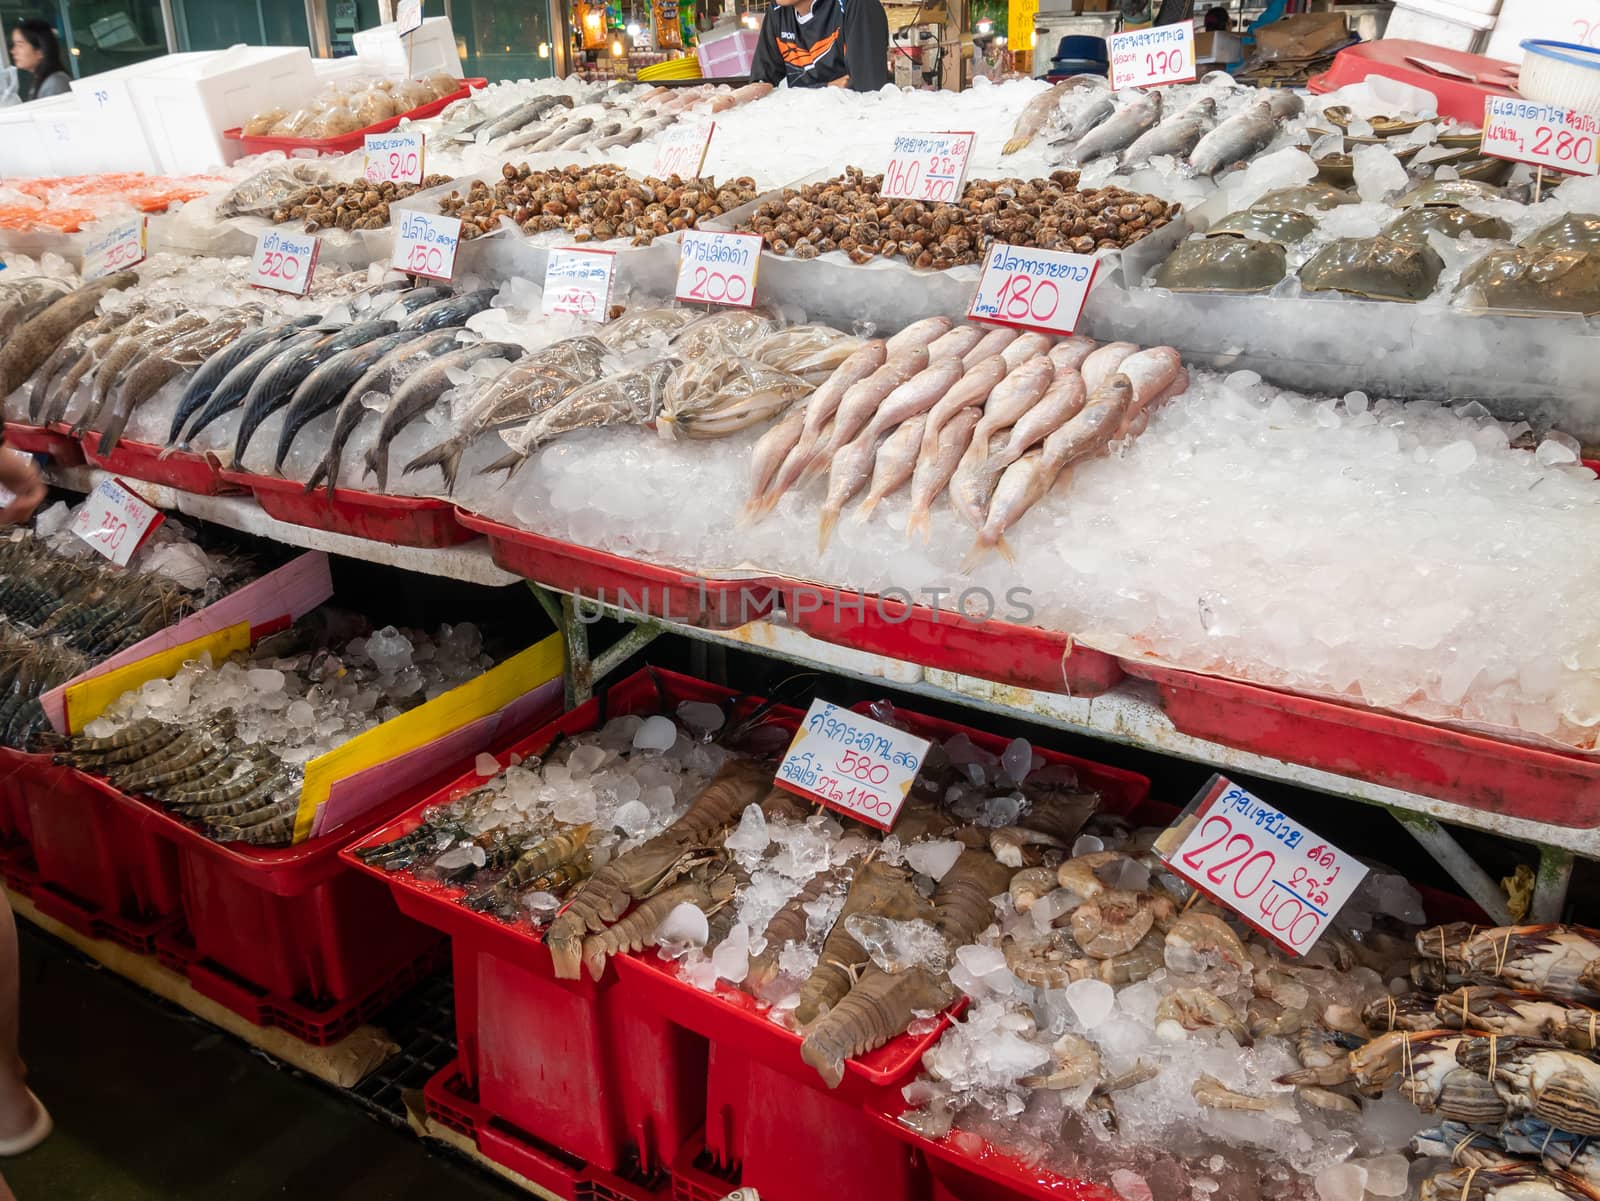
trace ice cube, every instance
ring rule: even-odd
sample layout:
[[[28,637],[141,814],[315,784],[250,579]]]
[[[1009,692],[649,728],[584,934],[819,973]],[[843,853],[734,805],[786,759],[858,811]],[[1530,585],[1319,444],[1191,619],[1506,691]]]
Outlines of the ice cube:
[[[561,899],[552,893],[541,891],[536,891],[526,895],[523,899],[523,904],[535,920],[542,920],[551,916],[561,907]]]
[[[1118,1168],[1111,1173],[1111,1184],[1116,1193],[1125,1201],[1153,1201],[1153,1195],[1149,1185],[1138,1173],[1126,1168]]]
[[[905,849],[906,862],[913,870],[929,876],[936,881],[941,880],[954,865],[964,848],[963,844],[955,840],[936,840],[913,844]]]
[[[1456,475],[1470,468],[1477,460],[1477,449],[1473,442],[1463,439],[1452,442],[1435,452],[1433,459],[1435,467],[1442,473],[1448,475]]]
[[[492,755],[485,752],[478,754],[475,760],[475,769],[478,776],[487,778],[497,775],[500,769],[499,761]]]
[[[1540,442],[1535,453],[1536,461],[1545,466],[1553,466],[1578,462],[1579,456],[1570,439],[1563,435],[1550,433]]]
[[[1115,1002],[1115,991],[1108,983],[1093,979],[1072,981],[1064,990],[1066,999],[1081,1027],[1086,1030],[1092,1029],[1111,1015]]]
[[[958,948],[957,957],[961,964],[976,978],[980,979],[1008,969],[1004,953],[996,947],[971,944]]]
[[[748,928],[742,923],[736,923],[729,935],[712,951],[712,961],[719,978],[724,979],[733,984],[740,984],[749,973],[750,936]]]
[[[635,750],[667,752],[676,744],[679,729],[671,719],[661,715],[654,715],[645,720],[634,735],[633,746]]]
[[[1352,153],[1353,169],[1356,188],[1362,200],[1371,203],[1379,203],[1409,186],[1409,179],[1404,166],[1393,152],[1380,144],[1357,145]]]
[[[252,668],[246,671],[247,682],[252,689],[259,693],[269,693],[280,692],[284,689],[285,679],[283,672],[268,668]]]
[[[658,947],[703,947],[709,939],[710,934],[708,921],[704,913],[692,903],[684,902],[679,904],[664,917],[651,937]]]
[[[468,843],[451,848],[437,857],[432,865],[440,871],[452,871],[473,863],[473,846]]]
[[[1367,1169],[1358,1164],[1348,1162],[1330,1165],[1316,1175],[1315,1185],[1320,1201],[1363,1201],[1367,1177]]]
[[[1013,784],[1021,784],[1026,777],[1032,765],[1032,747],[1025,738],[1017,738],[1012,741],[1001,755],[1001,766],[1004,776]]]
[[[1074,858],[1103,851],[1105,847],[1104,842],[1098,837],[1086,834],[1078,836],[1071,849],[1071,857]]]
[[[1400,1197],[1407,1191],[1410,1165],[1406,1157],[1399,1154],[1387,1154],[1364,1161],[1361,1165],[1366,1171],[1365,1189],[1372,1194],[1382,1197]]]
[[[618,806],[613,815],[612,824],[628,837],[636,837],[644,833],[652,823],[653,817],[649,808],[639,800],[630,800]]]
[[[608,753],[604,749],[591,743],[576,746],[567,758],[567,767],[573,780],[586,779],[604,764]]]
[[[731,852],[758,855],[764,853],[771,839],[766,819],[759,805],[752,803],[746,807],[736,828],[726,836],[725,845]]]
[[[677,716],[686,727],[703,736],[708,736],[721,729],[725,721],[725,716],[720,706],[704,702],[686,701],[677,706]]]

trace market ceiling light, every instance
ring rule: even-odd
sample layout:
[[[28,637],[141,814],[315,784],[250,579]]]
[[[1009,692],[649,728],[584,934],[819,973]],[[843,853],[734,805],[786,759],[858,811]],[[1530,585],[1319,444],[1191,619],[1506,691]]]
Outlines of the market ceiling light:
[[[626,27],[626,33],[631,38],[639,38],[641,31],[641,26],[636,22],[630,22]]]
[[[624,52],[624,48],[620,39],[613,39],[611,48],[611,52],[614,57],[621,57]]]
[[[987,35],[993,32],[993,23],[989,20],[981,20],[977,23],[976,32],[980,35]]]
[[[550,55],[550,44],[547,42],[541,42],[538,46],[537,50],[539,58],[548,58]]]

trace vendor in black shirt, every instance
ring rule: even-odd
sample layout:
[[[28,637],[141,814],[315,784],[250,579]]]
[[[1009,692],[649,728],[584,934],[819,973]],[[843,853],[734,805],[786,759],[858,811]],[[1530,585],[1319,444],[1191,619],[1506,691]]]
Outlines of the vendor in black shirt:
[[[876,91],[888,82],[888,21],[880,0],[775,0],[764,20],[750,75],[752,82],[787,83],[791,87],[847,87],[860,92]]]

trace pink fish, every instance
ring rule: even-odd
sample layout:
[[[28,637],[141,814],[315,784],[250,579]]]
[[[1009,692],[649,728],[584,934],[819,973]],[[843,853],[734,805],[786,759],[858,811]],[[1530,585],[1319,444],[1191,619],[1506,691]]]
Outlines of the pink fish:
[[[982,410],[974,404],[960,410],[943,423],[934,445],[930,447],[924,434],[924,442],[913,472],[911,505],[907,526],[908,538],[914,534],[919,535],[925,543],[930,535],[929,516],[933,503],[946,487],[970,444],[973,431],[981,419]]]
[[[794,406],[758,440],[751,453],[751,492],[743,516],[747,520],[759,514],[763,499],[778,470],[798,443],[802,434],[808,405],[804,403]]]
[[[888,340],[888,351],[891,356],[900,351],[917,347],[926,349],[935,341],[951,330],[954,324],[951,318],[943,316],[934,316],[913,323]]]
[[[1022,334],[1008,345],[1001,352],[1007,363],[1009,369],[1014,371],[1023,364],[1037,356],[1049,352],[1056,339],[1051,335],[1030,331]]]
[[[868,484],[875,462],[876,438],[863,430],[856,438],[842,447],[832,458],[829,473],[827,497],[819,514],[818,541],[818,555],[824,553],[845,504]]]
[[[1006,327],[998,327],[988,331],[983,337],[963,358],[964,365],[970,369],[973,365],[993,355],[1000,355],[1009,345],[1020,337],[1021,331]]]
[[[919,414],[925,414],[961,379],[963,372],[960,359],[951,357],[933,362],[924,370],[897,388],[884,399],[868,423],[868,431],[876,436]]]
[[[1119,373],[1128,377],[1134,389],[1134,401],[1124,421],[1125,426],[1130,424],[1168,389],[1182,369],[1181,359],[1177,351],[1170,347],[1157,347],[1138,352],[1125,358],[1118,367]]]
[[[987,331],[978,325],[963,324],[956,326],[932,342],[929,346],[930,361],[935,361],[947,357],[962,358],[983,339]]]
[[[1122,361],[1140,349],[1135,344],[1127,342],[1113,342],[1101,346],[1085,358],[1080,368],[1087,389],[1091,396],[1099,390],[1101,384],[1116,372]]]
[[[931,454],[945,423],[968,406],[984,406],[996,386],[1006,378],[1007,371],[1003,356],[995,354],[967,368],[966,372],[934,406],[929,413],[920,455],[925,457]]]
[[[1010,370],[1005,379],[992,390],[984,407],[984,417],[975,436],[975,440],[987,438],[1015,424],[1044,394],[1054,380],[1055,368],[1046,355],[1041,352]]]
[[[918,346],[890,354],[886,362],[868,377],[852,385],[841,398],[834,416],[834,428],[831,438],[818,452],[801,476],[802,481],[811,478],[827,467],[832,456],[864,429],[885,399],[898,388],[907,383],[929,366],[926,346]]]
[[[926,414],[920,414],[906,421],[892,432],[877,449],[873,473],[867,497],[853,515],[855,521],[865,523],[883,499],[896,491],[910,480],[917,465],[919,450],[927,418]]]
[[[1059,372],[1078,371],[1083,363],[1098,345],[1094,339],[1079,335],[1073,335],[1064,339],[1051,348],[1049,356]]]

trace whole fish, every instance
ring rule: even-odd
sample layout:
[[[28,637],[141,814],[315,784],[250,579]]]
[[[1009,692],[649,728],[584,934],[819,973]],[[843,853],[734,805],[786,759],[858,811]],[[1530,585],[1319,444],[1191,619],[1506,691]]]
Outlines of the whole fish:
[[[890,355],[883,365],[866,378],[848,388],[834,413],[834,426],[828,442],[818,453],[801,478],[810,478],[827,466],[833,455],[865,428],[880,405],[892,393],[928,367],[927,346],[917,346]]]
[[[1058,375],[1038,401],[1021,416],[1012,427],[1005,447],[990,454],[978,468],[976,491],[987,501],[997,487],[1002,473],[1025,453],[1078,414],[1086,404],[1087,394],[1082,377],[1076,371]]]
[[[263,315],[260,306],[242,306],[224,312],[208,323],[199,326],[180,336],[160,339],[126,374],[106,416],[99,440],[99,454],[108,454],[116,447],[133,413],[161,388],[181,372],[196,369],[238,337]]]
[[[796,404],[758,440],[751,453],[751,491],[743,515],[747,520],[759,511],[761,501],[790,452],[798,445],[805,427],[809,401],[804,401]]]
[[[973,433],[968,450],[949,483],[949,494],[955,510],[977,529],[982,527],[994,481],[986,477],[982,469],[990,454],[992,437],[1001,430],[1009,428],[1039,401],[1054,380],[1055,370],[1047,356],[1039,355],[1008,375],[993,391],[984,408],[984,417]]]
[[[281,429],[273,465],[274,472],[281,475],[283,466],[297,434],[308,423],[337,406],[352,386],[378,362],[400,347],[426,335],[426,331],[402,329],[343,351],[320,364],[297,387],[289,401]]]
[[[913,323],[887,340],[886,349],[888,355],[893,356],[901,351],[917,347],[930,348],[933,343],[951,330],[954,324],[950,318],[943,316],[933,316]]]
[[[350,349],[396,332],[396,323],[388,320],[373,320],[353,323],[327,336],[324,340],[297,352],[285,351],[253,383],[243,401],[243,412],[235,441],[233,465],[243,468],[245,452],[254,434],[270,415],[286,405],[301,382],[323,363]]]
[[[969,406],[975,406],[982,410],[994,388],[1006,378],[1008,371],[1003,355],[995,354],[969,367],[965,374],[930,410],[920,453],[923,458],[931,455],[944,424]]]
[[[302,351],[326,339],[329,335],[325,329],[296,330],[285,337],[270,340],[242,359],[222,377],[183,435],[181,446],[186,446],[214,421],[242,404],[252,384],[278,357]]]
[[[915,469],[928,415],[924,413],[910,418],[894,430],[877,449],[868,495],[854,513],[853,518],[858,523],[865,523],[883,499],[897,490],[911,479]]]
[[[964,371],[958,358],[945,358],[933,363],[889,394],[872,415],[867,425],[867,433],[875,438],[916,416],[926,414],[962,377]]]
[[[918,535],[926,542],[930,534],[929,517],[933,503],[945,489],[970,445],[972,434],[981,418],[983,412],[976,404],[961,409],[944,422],[932,446],[927,443],[927,432],[913,472],[911,505],[907,525],[907,536]]]
[[[149,330],[170,315],[163,310],[158,315],[144,305],[129,306],[129,320],[116,327],[89,339],[73,362],[52,380],[47,389],[40,421],[45,425],[64,419],[81,382],[97,369],[104,357],[130,329]]]
[[[1105,381],[1117,371],[1123,361],[1140,349],[1135,344],[1128,342],[1113,342],[1100,346],[1084,359],[1080,368],[1087,391],[1092,395],[1097,392]]]
[[[826,498],[819,513],[818,534],[818,554],[825,552],[833,531],[846,503],[868,485],[875,464],[877,437],[864,429],[851,441],[843,446],[831,459]]]
[[[587,132],[594,127],[594,119],[589,117],[567,119],[551,132],[530,143],[518,140],[505,146],[506,151],[526,146],[530,153],[540,152],[554,149],[566,143],[569,139]]]
[[[116,395],[115,390],[135,364],[146,355],[182,336],[204,327],[207,319],[195,312],[186,312],[152,329],[134,333],[126,332],[106,354],[96,372],[90,401],[85,413],[73,427],[78,434],[91,429],[103,431],[110,421]]]
[[[536,416],[520,430],[502,435],[512,449],[510,454],[486,468],[486,472],[505,470],[514,475],[532,456],[533,451],[564,434],[578,430],[625,424],[645,425],[653,422],[660,409],[668,382],[679,365],[677,360],[667,359],[658,361],[640,369],[600,379],[576,389],[559,402]]]
[[[168,438],[169,444],[176,444],[189,418],[207,402],[219,384],[234,367],[261,349],[285,340],[316,320],[315,316],[305,316],[289,322],[270,326],[241,336],[231,341],[204,362],[186,387],[175,410]]]
[[[493,141],[511,134],[540,119],[557,108],[572,108],[573,100],[570,96],[557,95],[539,97],[516,106],[501,116],[487,122],[485,141]]]
[[[455,345],[459,332],[455,330],[442,330],[422,335],[391,350],[350,387],[340,405],[326,455],[307,481],[307,491],[314,490],[326,477],[330,499],[337,487],[344,448],[366,415],[374,410],[366,398],[379,395],[386,404],[393,390],[411,374],[423,368],[430,360],[446,353]]]
[[[1129,379],[1134,391],[1133,399],[1116,436],[1124,436],[1138,420],[1160,401],[1178,378],[1181,370],[1181,359],[1177,351],[1170,347],[1156,347],[1131,355],[1120,364],[1118,371]]]
[[[801,378],[743,356],[720,356],[686,364],[668,381],[659,415],[655,419],[656,430],[664,437],[712,438],[725,436],[766,421],[812,390],[812,386]]]
[[[10,396],[78,326],[92,317],[107,292],[131,287],[139,281],[135,272],[123,271],[97,280],[56,299],[22,323],[0,347],[0,400]]]
[[[1215,127],[1215,100],[1205,97],[1181,112],[1167,119],[1135,140],[1123,153],[1120,164],[1126,168],[1143,166],[1156,156],[1168,156],[1180,159],[1187,157],[1205,134]]]
[[[757,513],[769,511],[801,476],[826,441],[823,435],[824,428],[832,421],[843,397],[851,387],[870,377],[886,363],[887,345],[883,339],[870,339],[853,352],[812,395],[806,405],[804,422],[799,440],[782,462],[765,494],[760,498]]]
[[[449,286],[428,285],[413,288],[401,293],[393,299],[380,315],[396,320],[409,315],[423,307],[448,298],[454,293]]]
[[[72,286],[66,281],[44,276],[36,276],[22,280],[6,289],[0,296],[0,345],[23,324],[70,291]]]
[[[963,364],[969,371],[973,365],[990,357],[1000,355],[1021,335],[1022,331],[1007,327],[998,327],[988,331],[978,343],[963,356]]]
[[[1036,449],[1028,452],[1004,471],[995,489],[991,505],[973,547],[963,561],[962,570],[965,575],[990,549],[999,549],[1009,562],[1014,557],[1003,535],[1037,499],[1034,492],[1043,476],[1043,452]]]
[[[46,399],[55,381],[84,355],[89,344],[103,334],[114,334],[138,312],[138,306],[130,306],[100,316],[83,324],[68,337],[32,375],[28,411],[31,420],[37,423],[42,420],[46,411]]]
[[[1270,101],[1262,100],[1223,122],[1201,138],[1189,157],[1190,166],[1197,175],[1213,176],[1227,167],[1254,157],[1272,142],[1279,129]]]
[[[489,308],[498,288],[488,287],[438,300],[416,309],[400,325],[399,329],[426,332],[465,325],[469,318]]]
[[[1000,353],[1007,366],[1008,370],[1012,371],[1036,357],[1049,351],[1055,342],[1054,336],[1037,332],[1027,332],[1008,344]]]
[[[387,488],[390,446],[399,432],[430,409],[446,391],[455,386],[452,380],[453,373],[465,370],[478,361],[498,356],[502,353],[502,343],[480,343],[464,347],[444,355],[410,376],[395,392],[375,443],[366,457],[366,468],[376,475],[380,492]]]
[[[1129,146],[1143,135],[1155,128],[1160,119],[1162,108],[1162,93],[1152,90],[1127,103],[1111,117],[1096,127],[1066,150],[1062,160],[1069,164],[1081,166],[1103,156],[1115,154]]]
[[[1079,77],[1089,81],[1064,99],[1058,113],[1058,126],[1061,136],[1050,141],[1051,146],[1065,145],[1079,140],[1117,111],[1113,94],[1104,80],[1094,77]]]
[[[1145,431],[1155,410],[1170,400],[1182,395],[1189,390],[1190,380],[1187,370],[1179,368],[1169,385],[1145,405],[1141,406],[1124,420],[1113,438],[1120,439],[1136,438]]]
[[[623,124],[619,121],[609,121],[595,125],[590,131],[578,131],[555,148],[560,149],[568,148],[581,141],[586,143],[592,140],[602,140],[613,136],[622,130]]]
[[[1064,81],[1053,86],[1036,97],[1025,106],[1014,125],[1012,135],[1003,148],[1002,154],[1007,155],[1019,152],[1025,148],[1045,125],[1069,90],[1069,82]]]
[[[1084,362],[1098,345],[1094,339],[1083,335],[1072,335],[1058,342],[1049,352],[1049,357],[1059,373],[1067,371],[1078,371]]]
[[[981,341],[988,331],[984,327],[971,324],[960,324],[928,345],[930,362],[947,357],[963,358]]]
[[[1267,101],[1273,116],[1282,122],[1304,113],[1304,99],[1293,91],[1286,88],[1276,88],[1270,90]]]
[[[622,127],[619,131],[601,138],[593,142],[592,149],[599,150],[630,146],[639,141],[644,135],[645,131],[643,126],[635,124]]]

